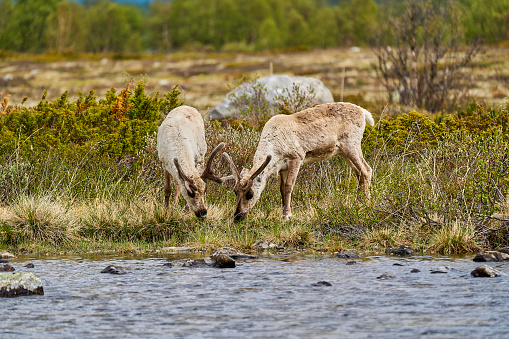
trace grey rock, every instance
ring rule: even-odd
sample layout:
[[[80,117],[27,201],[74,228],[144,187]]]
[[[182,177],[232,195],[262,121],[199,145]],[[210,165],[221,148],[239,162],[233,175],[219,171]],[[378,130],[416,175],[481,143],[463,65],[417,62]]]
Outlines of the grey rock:
[[[377,277],[377,279],[384,280],[388,279],[392,279],[396,278],[396,275],[394,273],[390,272],[387,272],[383,274],[382,275]]]
[[[405,266],[403,264],[399,263],[393,263],[393,266]]]
[[[10,264],[0,264],[0,272],[10,272],[15,271],[15,268]]]
[[[8,252],[3,251],[5,252],[0,252],[0,259],[10,259],[15,258],[17,257],[12,254]]]
[[[203,267],[229,268],[236,268],[236,263],[232,258],[225,254],[221,253],[218,253],[213,256],[199,259],[184,259],[176,260],[170,263],[172,266],[165,264],[165,266],[176,267],[194,267],[198,268]]]
[[[162,265],[165,267],[173,267],[173,263],[169,262]]]
[[[32,273],[22,272],[5,272],[0,274],[0,297],[14,297],[26,295],[43,295],[44,293],[43,286],[41,280]]]
[[[326,281],[318,281],[317,283],[313,283],[312,286],[332,286],[332,284]]]
[[[175,253],[188,253],[196,250],[196,248],[194,247],[165,247],[161,249],[162,252]]]
[[[26,268],[33,268],[36,266],[32,263],[29,263],[24,266]]]
[[[170,263],[175,267],[210,267],[213,265],[213,261],[209,258],[206,258],[202,259],[184,259],[176,260]]]
[[[430,273],[433,274],[441,274],[439,273],[445,274],[453,270],[453,268],[446,266],[440,266],[440,267],[430,270]]]
[[[338,258],[358,258],[361,256],[357,254],[356,254],[351,251],[347,250],[341,250],[341,251],[335,254],[334,256]]]
[[[507,254],[509,254],[509,246],[502,248],[496,250],[496,251],[501,252]]]
[[[234,260],[230,257],[227,255],[223,254],[219,254],[214,257],[213,258],[214,261],[213,266],[219,268],[235,268],[236,266],[235,260]]]
[[[276,248],[276,245],[268,241],[264,240],[258,240],[254,242],[252,246],[253,247],[258,250],[266,250]]]
[[[358,263],[355,261],[350,261],[346,262],[346,265],[355,265]]]
[[[481,252],[476,255],[473,260],[473,261],[478,262],[487,262],[500,261],[509,260],[509,254],[503,253],[505,252],[495,251],[487,251],[485,252]]]
[[[415,269],[415,268],[411,270],[410,273],[418,273],[421,271],[419,269]]]
[[[487,265],[482,265],[474,269],[470,274],[474,277],[498,277],[502,275],[502,272],[494,268]]]
[[[101,271],[101,273],[106,273],[120,275],[127,274],[127,269],[121,266],[111,265],[110,265]]]
[[[226,255],[235,260],[250,259],[259,259],[259,256],[246,254],[239,251],[233,248],[224,247],[219,249],[218,249],[210,256],[213,258],[218,256],[218,255],[222,254]]]
[[[414,252],[409,246],[405,245],[402,245],[396,248],[387,248],[385,252],[387,253],[385,254],[390,254],[402,256],[411,255],[415,254],[414,253]]]
[[[325,86],[321,80],[310,77],[279,75],[270,76],[258,79],[257,82],[263,84],[267,91],[267,100],[269,104],[269,108],[273,110],[278,107],[275,97],[280,96],[288,95],[287,91],[291,91],[292,87],[297,84],[302,92],[308,92],[308,88],[313,88],[315,96],[315,104],[329,103],[335,101],[329,89]],[[232,92],[239,98],[244,92],[250,94],[246,85],[241,85],[226,95],[225,99],[209,112],[209,116],[211,120],[222,120],[230,117],[234,118],[238,117],[238,108],[235,103],[231,98]]]

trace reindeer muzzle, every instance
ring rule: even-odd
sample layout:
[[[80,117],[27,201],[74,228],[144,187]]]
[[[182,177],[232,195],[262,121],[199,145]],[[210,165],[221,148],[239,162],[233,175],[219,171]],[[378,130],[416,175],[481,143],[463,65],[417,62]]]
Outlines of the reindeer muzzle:
[[[201,209],[195,212],[196,217],[201,218],[206,218],[207,214],[207,210],[205,209]]]

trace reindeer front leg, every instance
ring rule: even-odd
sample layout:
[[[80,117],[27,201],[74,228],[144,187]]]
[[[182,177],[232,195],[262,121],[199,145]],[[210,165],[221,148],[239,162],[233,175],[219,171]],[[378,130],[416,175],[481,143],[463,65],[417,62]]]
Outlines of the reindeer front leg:
[[[291,196],[297,177],[302,161],[298,158],[288,161],[288,168],[286,178],[284,185],[284,192],[282,189],[283,211],[283,215],[282,217],[285,222],[292,216],[291,209]]]

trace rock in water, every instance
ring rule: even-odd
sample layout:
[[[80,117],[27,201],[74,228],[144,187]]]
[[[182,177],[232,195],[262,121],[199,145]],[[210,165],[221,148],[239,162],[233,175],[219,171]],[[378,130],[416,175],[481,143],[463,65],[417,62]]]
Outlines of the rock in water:
[[[496,251],[501,252],[507,254],[509,254],[509,246],[502,248],[496,250]]]
[[[347,250],[341,250],[341,251],[335,254],[334,256],[338,258],[358,258],[361,256],[357,254],[356,254],[351,251]]]
[[[217,257],[218,255],[222,254],[226,255],[234,260],[247,259],[259,259],[259,256],[246,254],[239,251],[233,248],[224,247],[216,250],[211,256],[211,258]]]
[[[101,271],[101,273],[107,273],[121,275],[126,274],[126,268],[120,266],[110,265]]]
[[[258,79],[256,82],[263,85],[267,91],[266,98],[270,109],[274,110],[278,108],[278,104],[276,97],[280,96],[287,97],[291,95],[294,85],[298,86],[300,92],[307,97],[310,93],[309,89],[312,89],[314,93],[314,101],[311,105],[335,102],[333,96],[329,89],[324,85],[322,81],[316,78],[299,76],[277,75],[270,76]],[[226,95],[225,99],[209,112],[209,116],[211,120],[223,120],[231,117],[234,118],[238,117],[239,109],[237,105],[232,99],[232,93],[237,97],[241,97],[244,93],[249,96],[253,94],[248,85],[245,84],[238,87]]]
[[[276,246],[276,245],[268,241],[264,240],[258,240],[253,243],[253,245],[251,246],[260,251],[263,251],[275,248]]]
[[[487,262],[500,261],[509,260],[509,254],[503,253],[505,252],[495,251],[487,251],[485,252],[481,252],[476,255],[473,260],[473,261],[478,262]]]
[[[15,271],[15,269],[11,264],[7,263],[8,264],[0,264],[0,272],[8,272]]]
[[[487,265],[481,265],[471,272],[472,277],[498,277],[502,275],[502,272],[494,268]]]
[[[387,253],[385,254],[390,254],[403,256],[408,255],[413,255],[414,253],[414,252],[409,246],[405,245],[402,245],[397,248],[387,248],[385,252]]]
[[[387,272],[383,274],[382,275],[377,277],[377,279],[383,280],[392,279],[396,278],[396,275],[394,273],[390,272]]]
[[[16,258],[13,254],[3,251],[5,252],[0,252],[0,259],[9,259]]]
[[[28,295],[43,295],[44,292],[41,280],[32,273],[18,272],[19,273],[9,272],[4,273],[0,273],[0,297],[12,297]]]
[[[236,264],[234,260],[230,257],[224,254],[219,254],[219,255],[211,257],[215,261],[213,265],[214,267],[223,268],[235,268]]]

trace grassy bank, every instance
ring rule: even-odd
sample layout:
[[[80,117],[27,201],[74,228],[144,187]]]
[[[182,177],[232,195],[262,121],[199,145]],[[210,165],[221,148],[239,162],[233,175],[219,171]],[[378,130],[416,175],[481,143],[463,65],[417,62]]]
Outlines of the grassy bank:
[[[236,200],[231,186],[211,182],[207,192],[209,211],[206,221],[184,212],[184,199],[166,209],[163,205],[163,176],[155,152],[155,130],[160,122],[161,112],[179,104],[175,96],[148,96],[141,90],[112,92],[102,101],[87,100],[46,102],[31,109],[9,106],[0,117],[0,127],[3,137],[0,155],[0,250],[34,254],[106,251],[122,252],[154,251],[167,246],[191,246],[201,249],[229,246],[248,251],[256,240],[268,240],[281,247],[331,251],[347,248],[374,251],[405,244],[422,251],[447,254],[475,252],[482,248],[492,248],[509,245],[509,206],[507,199],[509,184],[508,105],[494,109],[472,104],[453,115],[430,117],[414,112],[379,121],[376,126],[367,128],[363,142],[365,158],[373,169],[371,196],[369,200],[358,194],[356,177],[340,158],[303,167],[292,197],[293,219],[282,224],[279,182],[273,178],[245,222],[233,223],[233,214]],[[208,151],[223,141],[238,167],[249,167],[261,131],[242,123],[220,124],[206,121]],[[230,174],[226,161],[217,159],[215,165],[217,173]],[[103,122],[118,126],[105,134]],[[122,147],[114,147],[116,140],[123,140]],[[48,113],[61,111],[48,120]],[[98,114],[98,120],[91,119],[92,114]]]

